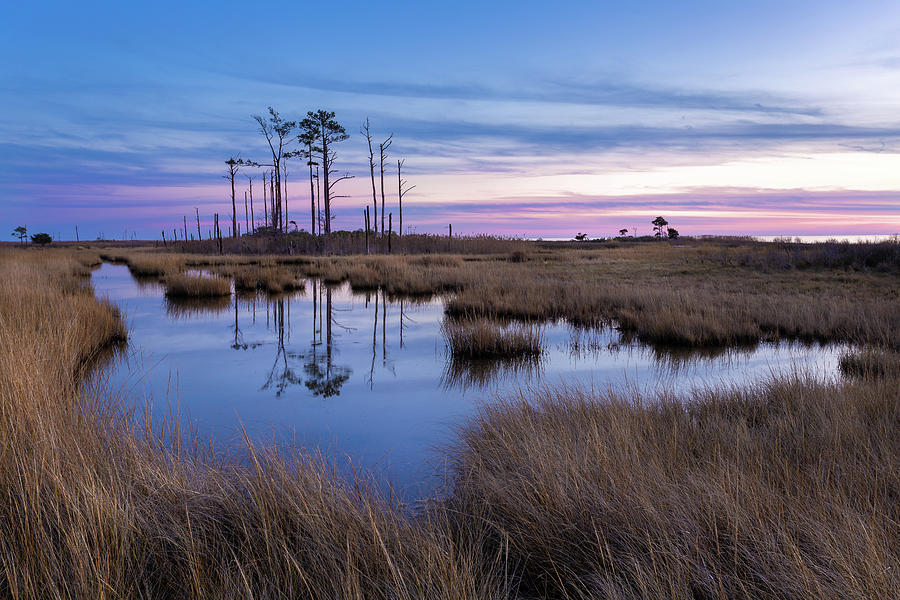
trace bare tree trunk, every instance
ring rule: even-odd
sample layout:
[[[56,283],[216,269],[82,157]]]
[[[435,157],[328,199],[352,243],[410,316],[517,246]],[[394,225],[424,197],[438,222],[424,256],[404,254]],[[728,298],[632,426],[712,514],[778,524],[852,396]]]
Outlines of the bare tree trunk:
[[[321,236],[323,227],[322,219],[321,204],[321,181],[319,175],[319,169],[317,165],[316,170],[316,183],[317,187],[316,204],[317,216],[318,232]]]
[[[231,191],[233,212],[232,225],[232,231],[236,231],[237,227],[236,214],[235,187],[234,178],[234,169],[232,169],[231,178]]]
[[[308,145],[307,154],[309,172],[309,176],[311,199],[311,232],[314,236],[316,233],[316,221],[315,198],[315,189],[313,180],[312,149],[311,141]]]
[[[202,238],[200,226],[199,214],[199,210],[196,206],[195,209],[197,226],[198,240],[198,241],[202,240]]]
[[[385,225],[385,203],[384,180],[384,162],[387,157],[386,150],[391,146],[393,133],[386,140],[379,145],[380,151],[380,172],[381,194],[382,203],[381,210],[381,234],[384,235]]]
[[[324,200],[325,210],[325,235],[331,234],[330,190],[329,187],[329,165],[327,139],[327,134],[323,123],[322,130],[322,139],[323,145],[322,152],[323,160],[324,190],[325,196]]]
[[[248,206],[248,202],[247,193],[246,190],[244,194],[245,214],[245,231],[249,233],[249,223]]]
[[[249,183],[250,212],[251,221],[252,227],[252,232],[256,233],[255,232],[256,228],[256,222],[253,208],[252,185],[252,178],[248,177]]]
[[[375,235],[377,238],[377,222],[378,218],[376,189],[374,175],[374,154],[373,150],[369,124],[369,120],[367,117],[363,131],[367,140],[369,152],[370,174],[373,198],[374,217],[374,221],[376,224]]]
[[[283,228],[283,232],[287,233],[289,230],[288,199],[288,182],[286,166],[287,165],[283,165],[283,181],[284,185],[283,202],[284,213],[282,221]]]
[[[402,213],[402,202],[403,194],[401,172],[403,161],[398,159],[398,198],[399,218],[398,237],[402,237],[402,226],[403,222]]]
[[[264,197],[263,195],[264,213],[264,222],[266,227],[269,227],[268,205],[267,202],[267,190],[266,175],[267,174],[263,173],[263,191]]]
[[[270,187],[270,195],[271,209],[272,227],[273,229],[277,228],[276,206],[275,195],[275,181],[274,176],[272,172],[270,172],[270,177],[269,181]]]

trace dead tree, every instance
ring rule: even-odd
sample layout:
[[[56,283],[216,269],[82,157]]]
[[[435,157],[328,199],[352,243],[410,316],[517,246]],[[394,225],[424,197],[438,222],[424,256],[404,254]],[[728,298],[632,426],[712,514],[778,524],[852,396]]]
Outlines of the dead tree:
[[[293,155],[287,148],[290,142],[290,135],[297,126],[296,122],[282,119],[277,111],[272,107],[268,107],[268,117],[253,114],[253,119],[259,124],[259,131],[265,138],[271,153],[272,165],[264,165],[273,167],[274,182],[272,181],[273,200],[272,226],[281,229],[283,224],[282,204],[281,174],[283,161]],[[255,166],[263,166],[256,163]]]
[[[251,176],[247,176],[249,184],[250,213],[251,220],[252,226],[252,231],[255,232],[256,226],[256,220],[253,207],[253,198],[252,193],[253,189],[252,186],[253,180]]]
[[[375,235],[377,238],[377,226],[378,214],[376,188],[374,176],[374,170],[375,166],[374,161],[374,155],[371,136],[369,119],[367,118],[365,123],[360,131],[366,138],[368,144],[371,184],[372,188],[374,216],[374,223],[376,224]]]
[[[238,157],[233,156],[224,162],[228,167],[229,171],[228,175],[222,177],[230,179],[231,187],[231,196],[233,212],[232,219],[232,231],[236,231],[237,227],[236,214],[235,187],[235,177],[244,161]]]
[[[386,151],[391,146],[392,142],[393,133],[391,133],[386,140],[379,145],[380,153],[380,169],[381,197],[382,201],[381,228],[382,236],[384,235],[385,227],[384,228],[385,212],[385,203],[384,180],[384,162],[388,155]]]
[[[416,187],[415,185],[409,186],[407,181],[402,179],[401,171],[403,166],[405,163],[405,159],[398,160],[398,193],[399,215],[398,237],[402,237],[403,225],[403,219],[402,202],[404,195]]]
[[[264,217],[264,226],[268,228],[269,222],[268,212],[267,195],[267,187],[266,174],[264,171],[263,176],[263,195]]]

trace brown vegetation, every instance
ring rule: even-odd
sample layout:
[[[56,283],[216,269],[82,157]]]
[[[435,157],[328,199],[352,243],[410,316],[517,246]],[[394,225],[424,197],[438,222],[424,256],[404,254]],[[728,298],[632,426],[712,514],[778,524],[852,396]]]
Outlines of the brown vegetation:
[[[441,329],[451,353],[454,357],[471,359],[488,358],[498,358],[539,355],[543,349],[543,336],[539,327],[515,322],[504,325],[484,319],[463,320],[445,319]]]
[[[208,277],[183,273],[168,273],[165,277],[165,296],[172,298],[199,298],[225,296],[231,294],[231,281],[218,277]]]
[[[299,451],[258,449],[248,442],[245,463],[214,456],[176,428],[156,433],[95,379],[84,380],[85,367],[107,344],[126,335],[114,308],[96,299],[84,279],[99,257],[91,252],[50,250],[0,252],[0,597],[143,598],[253,597],[258,598],[894,598],[900,591],[900,377],[894,368],[826,384],[800,378],[735,389],[699,391],[682,398],[651,398],[557,388],[485,407],[480,417],[461,430],[459,444],[450,451],[454,487],[417,514],[377,495],[364,477],[345,484],[321,458]],[[478,289],[492,293],[481,310],[567,317],[650,319],[661,332],[692,331],[697,340],[765,331],[763,323],[780,324],[779,334],[800,335],[824,319],[823,337],[896,339],[896,280],[886,275],[820,273],[815,277],[755,276],[745,267],[708,269],[699,252],[637,247],[581,252],[535,252],[527,263],[510,262],[506,256],[439,266],[471,304]],[[364,264],[372,281],[395,274],[390,260]],[[533,294],[516,303],[509,295],[517,289]],[[396,268],[419,269],[405,258]],[[238,268],[226,258],[218,267]]]
[[[842,355],[839,361],[839,368],[844,376],[852,378],[869,378],[900,377],[900,353],[870,348],[864,348],[849,351]]]
[[[487,406],[473,427],[464,430],[456,453],[454,509],[464,515],[476,510],[489,524],[491,549],[502,548],[522,578],[517,582],[524,597],[579,598],[886,598],[900,595],[900,503],[900,379],[866,380],[840,386],[798,379],[762,383],[749,388],[702,391],[689,398],[634,398],[618,393],[600,394],[562,388]]]
[[[296,276],[283,267],[269,266],[264,267],[256,266],[247,267],[234,269],[233,274],[235,290],[243,292],[261,290],[271,294],[276,294],[303,289],[304,285]]]

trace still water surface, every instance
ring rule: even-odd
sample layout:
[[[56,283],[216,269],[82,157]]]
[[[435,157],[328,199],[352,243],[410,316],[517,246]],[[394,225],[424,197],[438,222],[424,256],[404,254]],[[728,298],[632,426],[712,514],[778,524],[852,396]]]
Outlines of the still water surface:
[[[298,443],[334,458],[339,470],[372,469],[384,483],[408,499],[422,497],[441,484],[441,449],[453,440],[454,429],[474,415],[479,404],[523,388],[559,383],[621,389],[688,391],[696,386],[761,380],[772,373],[801,369],[826,377],[834,375],[842,348],[784,343],[701,353],[674,352],[624,341],[616,330],[577,331],[563,323],[544,325],[545,351],[540,361],[463,363],[450,359],[440,332],[444,303],[439,299],[420,302],[409,299],[385,298],[381,293],[352,293],[348,286],[329,287],[309,280],[304,291],[286,297],[240,296],[208,302],[170,303],[158,283],[138,283],[124,266],[105,264],[92,275],[96,294],[110,299],[122,309],[129,331],[128,350],[108,367],[108,379],[117,388],[139,400],[153,394],[154,415],[165,415],[173,406],[198,433],[223,448],[236,442],[241,425],[254,440]]]

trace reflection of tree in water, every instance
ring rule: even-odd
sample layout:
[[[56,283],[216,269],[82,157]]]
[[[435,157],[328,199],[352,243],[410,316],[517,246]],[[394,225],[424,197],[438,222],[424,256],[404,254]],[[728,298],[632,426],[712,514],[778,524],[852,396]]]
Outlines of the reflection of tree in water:
[[[332,294],[331,288],[313,282],[313,339],[310,349],[306,354],[306,360],[303,368],[306,375],[304,383],[309,390],[316,396],[330,397],[340,394],[341,387],[349,378],[352,369],[347,367],[334,365],[333,358],[334,349],[333,338],[333,317]],[[319,351],[322,344],[322,310],[321,297],[323,286],[325,297],[325,353]]]
[[[388,301],[383,290],[377,289],[374,293],[374,303],[373,320],[371,362],[369,373],[367,379],[370,389],[374,389],[375,368],[378,350],[379,306],[381,311],[381,343],[382,367],[396,376],[395,364],[388,352],[387,335],[387,313]],[[400,309],[399,316],[399,328],[400,350],[404,348],[403,335],[404,321],[410,317],[405,316],[403,300],[400,298],[399,305]],[[371,298],[368,292],[366,298],[366,307],[368,307]]]
[[[261,390],[274,390],[276,397],[280,397],[289,386],[303,384],[316,396],[330,397],[340,394],[341,388],[348,379],[352,371],[349,367],[335,365],[333,359],[336,351],[332,329],[333,317],[332,290],[313,282],[312,298],[313,302],[313,338],[309,350],[303,353],[290,352],[285,348],[290,336],[290,301],[280,297],[272,302],[272,323],[277,333],[276,344],[276,356]],[[242,348],[248,346],[239,338],[237,315],[235,325],[235,347]],[[323,292],[325,297],[324,308],[322,304]],[[323,319],[325,334],[323,345]]]
[[[331,397],[340,394],[343,386],[350,378],[352,368],[337,363],[339,333],[333,329],[353,330],[342,324],[335,314],[342,310],[333,306],[333,289],[315,280],[310,280],[312,306],[312,339],[307,349],[299,353],[289,351],[291,333],[290,302],[289,297],[266,298],[266,327],[276,333],[276,353],[261,390],[273,390],[279,398],[290,386],[303,384],[314,396]],[[395,369],[387,339],[393,327],[388,327],[388,302],[383,291],[379,290],[374,293],[375,298],[373,318],[371,367],[367,375],[367,383],[373,388],[377,363],[389,373]],[[234,334],[231,347],[237,350],[253,349],[264,344],[246,341],[241,327],[241,316],[236,299],[234,307]],[[390,316],[399,317],[400,349],[404,347],[404,326],[410,319],[402,297],[399,301],[399,314]],[[256,296],[247,305],[247,310],[253,310],[253,319],[255,323]],[[371,296],[366,295],[367,308]]]

